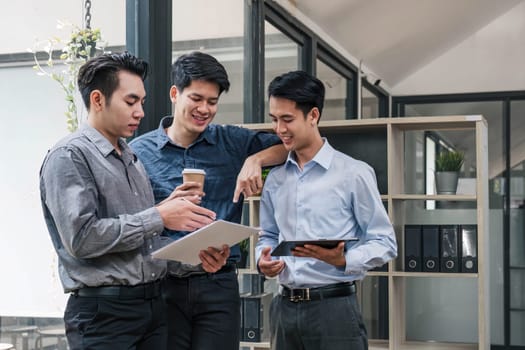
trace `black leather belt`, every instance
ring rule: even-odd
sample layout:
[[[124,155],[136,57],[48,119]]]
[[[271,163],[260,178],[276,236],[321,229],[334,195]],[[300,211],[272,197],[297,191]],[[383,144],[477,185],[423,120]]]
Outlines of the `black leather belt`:
[[[216,274],[229,273],[233,272],[237,273],[237,267],[235,263],[229,262],[224,265],[221,269],[214,273],[208,273],[201,269],[201,271],[193,271],[178,273],[168,272],[167,279],[184,279],[196,277],[200,277],[201,278]]]
[[[122,299],[152,299],[161,296],[161,284],[159,280],[151,283],[141,284],[133,286],[110,286],[88,287],[78,289],[73,292],[73,295],[84,297],[116,297]]]
[[[281,296],[293,302],[302,302],[306,301],[319,300],[327,298],[340,297],[352,295],[356,292],[356,287],[354,282],[344,282],[320,287],[313,288],[309,288],[291,289],[285,286],[282,286]]]

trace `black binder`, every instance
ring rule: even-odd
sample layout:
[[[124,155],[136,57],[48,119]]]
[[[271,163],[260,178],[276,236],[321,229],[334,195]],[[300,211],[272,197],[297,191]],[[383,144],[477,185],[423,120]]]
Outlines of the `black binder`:
[[[423,266],[423,272],[439,272],[439,225],[422,225],[422,244]]]
[[[478,273],[477,248],[477,225],[461,225],[461,266],[460,270],[464,273]]]
[[[459,225],[440,225],[440,241],[441,245],[440,268],[440,272],[459,272],[459,243],[458,235],[459,233]]]
[[[241,275],[240,290],[240,294],[247,294],[256,295],[264,293],[264,283],[265,279],[264,275],[256,273],[244,273]]]
[[[405,231],[404,244],[405,250],[404,254],[405,256],[405,260],[404,270],[413,272],[416,271],[422,271],[422,258],[421,231],[421,225],[405,225]]]
[[[242,318],[243,322],[242,326],[243,331],[241,339],[242,341],[253,342],[269,341],[269,309],[271,301],[273,297],[273,293],[266,293],[258,295],[249,295],[241,296],[243,312]]]

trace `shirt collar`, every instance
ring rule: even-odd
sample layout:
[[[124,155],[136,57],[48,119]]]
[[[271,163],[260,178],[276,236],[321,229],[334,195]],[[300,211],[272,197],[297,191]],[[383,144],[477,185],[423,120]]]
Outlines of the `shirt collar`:
[[[327,170],[329,168],[335,152],[334,148],[330,145],[327,139],[323,136],[323,145],[321,148],[313,158],[313,159],[307,162],[307,164],[314,162],[318,164]],[[289,164],[293,164],[297,165],[294,152],[289,152],[286,163]]]
[[[174,144],[171,140],[167,135],[165,129],[171,126],[173,122],[174,116],[167,116],[162,118],[158,127],[156,141],[158,150],[164,147],[168,144]],[[200,134],[198,138],[192,143],[195,144],[203,140],[207,141],[208,143],[213,145],[217,144],[217,139],[216,126],[210,123],[206,128],[204,132]]]
[[[88,124],[84,122],[79,128],[80,132],[88,138],[95,146],[101,154],[105,157],[116,151],[114,147],[106,137],[102,135],[99,131]],[[118,141],[119,147],[121,151],[121,158],[125,160],[129,158],[129,162],[134,162],[137,160],[136,156],[132,151],[123,138],[119,138]]]

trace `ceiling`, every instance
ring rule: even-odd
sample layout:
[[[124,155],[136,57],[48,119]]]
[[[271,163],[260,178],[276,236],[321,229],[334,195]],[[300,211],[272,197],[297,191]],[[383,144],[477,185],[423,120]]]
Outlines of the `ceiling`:
[[[394,86],[408,76],[452,48],[519,4],[522,0],[382,0],[329,0],[329,6],[319,6],[319,0],[288,0],[288,5],[296,8],[315,23],[328,35],[352,55],[361,61],[390,86]]]
[[[500,86],[494,81],[515,79],[518,90],[525,90],[525,82],[521,73],[524,51],[518,48],[525,37],[525,6],[518,7],[525,0],[328,0],[329,6],[320,6],[318,0],[276,0],[288,9],[297,10],[310,20],[332,40],[391,88],[432,63],[436,58],[444,56],[469,39],[478,47],[470,47],[470,40],[464,54],[473,56],[482,52],[500,51],[498,66],[494,68],[492,62],[481,64],[482,71],[477,66],[463,76],[461,71],[468,71],[472,62],[471,57],[452,67],[440,61],[437,74],[451,74],[460,76],[455,80],[451,79],[445,87],[444,94],[454,92],[460,81],[475,76],[487,76],[486,80],[493,80],[482,87],[481,91],[513,90]],[[415,115],[483,114],[489,124],[489,166],[491,178],[501,173],[505,167],[502,137],[501,104],[496,102],[468,103],[412,105],[406,112]],[[511,141],[512,167],[525,159],[525,138],[518,135],[525,135],[525,119],[513,120],[513,137]],[[472,141],[468,133],[462,132],[447,136],[459,149],[468,149],[467,144]],[[518,25],[512,24],[501,30],[505,17],[513,8],[517,9],[513,18],[518,18]],[[518,67],[501,60],[501,57],[517,57]],[[515,107],[516,115],[525,112],[525,102]],[[502,39],[509,39],[506,45],[501,43]],[[514,36],[520,38],[517,43],[513,41]],[[494,40],[483,41],[488,36]],[[496,32],[487,34],[491,29]],[[491,70],[487,71],[487,66],[491,66]]]

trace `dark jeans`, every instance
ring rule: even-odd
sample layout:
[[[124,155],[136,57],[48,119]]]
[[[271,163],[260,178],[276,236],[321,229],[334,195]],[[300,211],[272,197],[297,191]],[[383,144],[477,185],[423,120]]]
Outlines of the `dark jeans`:
[[[83,297],[70,295],[64,316],[67,338],[70,350],[86,350],[90,349],[105,350],[144,350],[165,349],[167,341],[167,331],[164,304],[161,296],[150,299],[121,299],[117,297]]]
[[[298,302],[293,302],[279,295],[273,298],[270,311],[271,350],[319,350],[323,349],[336,350],[368,350],[367,334],[356,299],[356,294],[348,296],[328,298],[314,301]]]
[[[167,305],[168,329],[168,350],[239,350],[240,314],[240,301],[238,281],[236,272],[234,270],[229,272],[201,275],[184,278],[178,278],[170,276],[166,277],[163,287],[164,298]]]

